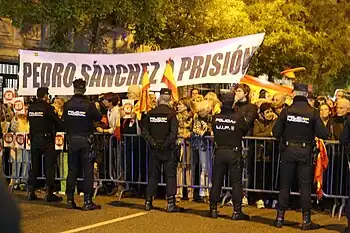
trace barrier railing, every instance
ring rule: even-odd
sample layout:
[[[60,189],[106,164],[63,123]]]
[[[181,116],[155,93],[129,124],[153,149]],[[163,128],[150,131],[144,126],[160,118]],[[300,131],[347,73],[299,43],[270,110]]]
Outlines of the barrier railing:
[[[111,182],[124,185],[123,190],[120,194],[120,199],[124,191],[132,190],[147,184],[148,176],[148,162],[151,151],[147,143],[141,135],[123,135],[119,142],[113,135],[95,134],[97,157],[95,171],[96,191],[105,182]],[[243,179],[245,193],[262,193],[277,194],[279,190],[279,180],[280,172],[281,144],[273,138],[251,137],[245,137],[242,143],[243,147],[242,155],[244,159]],[[178,191],[177,195],[182,196],[183,188],[187,188],[188,196],[193,196],[194,189],[199,189],[199,196],[205,199],[209,196],[209,190],[211,186],[212,166],[214,155],[214,143],[211,137],[193,137],[189,139],[177,139],[178,149],[173,152],[179,156],[178,177]],[[325,198],[330,198],[334,200],[334,204],[331,215],[334,216],[338,202],[342,202],[339,211],[339,217],[345,206],[345,202],[348,197],[349,175],[349,167],[343,146],[337,141],[325,141],[329,159],[329,165],[324,174],[324,182],[323,189]],[[28,170],[31,162],[28,153],[24,150],[15,150],[11,148],[7,148],[10,157],[3,156],[3,169],[6,178],[26,181],[28,177]],[[56,176],[56,180],[65,180],[67,172],[67,152],[66,147],[63,151],[59,151]],[[222,190],[231,190],[229,176],[225,176]],[[297,185],[291,189],[291,195],[299,195],[299,190]],[[159,186],[165,186],[164,179],[161,175]],[[39,179],[46,179],[43,172]],[[44,172],[44,165],[42,161],[42,169]]]

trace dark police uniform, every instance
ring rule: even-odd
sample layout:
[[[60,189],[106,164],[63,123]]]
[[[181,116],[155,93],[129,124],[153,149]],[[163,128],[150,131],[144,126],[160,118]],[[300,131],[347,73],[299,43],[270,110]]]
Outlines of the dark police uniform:
[[[243,166],[242,151],[242,139],[247,133],[249,128],[246,121],[241,113],[232,113],[232,107],[234,95],[230,93],[222,95],[222,101],[223,105],[221,113],[214,116],[213,119],[213,127],[215,146],[216,146],[213,170],[212,185],[210,196],[210,210],[212,218],[217,218],[217,203],[219,202],[221,189],[225,174],[229,171],[232,188],[232,198],[234,210],[232,218],[234,220],[240,220],[249,219],[249,216],[245,215],[241,210],[243,194],[242,179]]]
[[[57,159],[57,154],[54,147],[55,133],[56,131],[61,129],[61,122],[57,115],[44,97],[48,95],[48,88],[40,87],[37,91],[38,100],[29,107],[28,112],[28,118],[30,127],[30,131],[29,133],[31,141],[31,171],[28,180],[28,200],[35,200],[37,198],[34,192],[40,170],[42,156],[44,154],[47,191],[46,201],[61,201],[61,198],[53,194],[53,190],[55,179],[55,167]]]
[[[2,233],[19,233],[21,232],[20,221],[20,212],[18,207],[15,202],[11,197],[10,193],[9,193],[4,181],[4,177],[0,175],[0,201],[1,199],[0,206],[0,228]]]
[[[277,216],[275,223],[275,227],[282,227],[283,223],[285,210],[288,208],[289,195],[292,182],[296,176],[298,177],[300,193],[301,195],[300,199],[303,216],[302,230],[308,230],[319,226],[311,222],[311,186],[313,178],[312,154],[315,136],[322,139],[327,139],[327,130],[320,118],[319,112],[308,104],[306,97],[302,96],[296,96],[293,100],[293,104],[282,111],[273,129],[273,135],[278,139],[282,139],[283,148],[281,153],[280,180],[280,185],[279,202]],[[307,93],[308,88],[306,84],[296,84],[294,86],[294,91],[301,91]]]
[[[75,91],[79,89],[81,93],[76,93],[64,106],[63,118],[68,138],[69,145],[68,164],[67,188],[66,191],[68,203],[67,202],[68,208],[76,209],[76,205],[74,201],[74,193],[78,175],[79,166],[82,166],[84,177],[84,203],[83,210],[89,210],[100,209],[101,207],[92,203],[93,187],[93,165],[94,161],[93,144],[92,144],[94,128],[93,122],[102,120],[102,116],[96,108],[95,104],[89,101],[83,94],[85,91],[86,82],[81,79],[78,79],[73,82]]]
[[[174,146],[177,138],[178,128],[178,121],[176,117],[176,112],[167,105],[162,104],[157,107],[148,113],[144,121],[142,133],[149,144],[151,148],[151,154],[149,157],[149,178],[146,190],[146,197],[145,208],[147,211],[152,209],[152,198],[156,195],[159,178],[162,164],[164,167],[166,186],[166,192],[168,201],[167,212],[176,212],[182,210],[176,207],[176,203],[175,196],[177,187],[176,182],[177,165],[178,163],[174,149]],[[167,95],[171,96],[171,90],[163,88],[160,93],[160,95]]]
[[[345,124],[343,131],[340,136],[340,142],[347,148],[345,149],[347,156],[347,160],[349,164],[350,162],[350,122],[350,117],[348,117]],[[345,233],[350,233],[350,193],[349,191],[349,197],[348,202],[346,206],[346,215],[348,222],[348,226],[345,230]],[[348,186],[350,190],[350,177],[348,177],[349,186]],[[348,173],[349,175],[347,176],[350,176],[350,173]]]

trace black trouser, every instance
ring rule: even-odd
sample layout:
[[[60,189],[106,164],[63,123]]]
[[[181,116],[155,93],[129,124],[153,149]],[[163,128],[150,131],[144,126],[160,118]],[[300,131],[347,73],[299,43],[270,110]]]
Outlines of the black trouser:
[[[310,148],[288,147],[282,152],[282,156],[280,168],[280,191],[278,200],[279,202],[279,210],[286,210],[288,207],[290,192],[295,176],[297,176],[299,184],[300,198],[300,205],[303,210],[311,210],[311,186],[313,179],[312,175],[313,173],[313,169],[311,157],[312,149]]]
[[[148,169],[149,171],[149,175],[148,184],[146,190],[146,196],[151,197],[156,196],[158,184],[161,173],[161,167],[163,164],[163,168],[165,175],[166,189],[166,193],[168,197],[176,195],[177,187],[177,168],[178,162],[175,155],[174,151],[166,151],[164,152],[152,151],[149,157],[149,165]]]
[[[89,149],[90,151],[90,145],[86,136],[70,136],[69,139],[68,167],[67,185],[66,192],[68,198],[73,198],[76,184],[79,173],[79,168],[80,164],[83,172],[84,180],[84,186],[83,190],[85,195],[93,195],[93,181],[94,177],[93,162],[90,156]]]
[[[53,189],[55,180],[55,167],[57,159],[57,154],[55,150],[52,136],[35,136],[34,134],[31,144],[31,169],[29,174],[28,183],[28,191],[32,193],[37,185],[37,178],[39,175],[41,169],[42,159],[42,155],[44,155],[45,166],[45,170],[46,184],[48,188]]]
[[[226,149],[219,149],[215,151],[215,154],[212,179],[212,187],[210,193],[210,202],[214,204],[218,203],[220,200],[220,196],[222,184],[224,179],[224,175],[229,171],[230,178],[232,189],[232,202],[237,205],[242,203],[243,193],[242,179],[243,167],[243,163],[242,154],[240,150]]]

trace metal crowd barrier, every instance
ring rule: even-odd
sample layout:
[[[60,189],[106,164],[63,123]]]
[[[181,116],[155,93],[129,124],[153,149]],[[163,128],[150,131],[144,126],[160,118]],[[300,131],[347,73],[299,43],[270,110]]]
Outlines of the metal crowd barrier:
[[[148,183],[148,162],[151,151],[147,143],[141,135],[122,135],[121,141],[112,136],[104,134],[95,134],[97,156],[95,182],[96,194],[98,189],[102,187],[104,182],[109,182],[123,186],[119,195],[121,199],[123,192],[138,189]],[[245,193],[258,193],[277,194],[279,190],[279,182],[280,170],[281,144],[273,138],[251,137],[245,137],[242,143],[243,147],[242,155],[244,159],[243,180]],[[214,155],[213,137],[193,137],[187,140],[179,138],[177,142],[179,147],[175,152],[180,158],[178,169],[178,195],[183,195],[183,188],[187,188],[188,195],[193,195],[194,189],[199,189],[199,196],[205,199],[209,197],[209,190],[211,186],[212,167]],[[325,141],[329,160],[329,165],[323,176],[324,178],[323,184],[324,198],[333,200],[332,217],[339,206],[339,218],[345,206],[345,202],[348,197],[349,174],[349,167],[343,146],[337,141]],[[5,148],[3,158],[3,170],[5,174],[5,178],[26,181],[30,164],[28,153],[24,150],[13,150],[13,148]],[[61,181],[66,179],[67,169],[67,150],[66,145],[62,151],[58,151],[56,179]],[[231,190],[230,177],[225,175],[222,191]],[[298,185],[293,185],[291,195],[299,195]],[[165,186],[163,174],[160,178],[159,186]],[[39,179],[45,179],[44,172],[42,172]],[[42,160],[42,170],[44,171],[44,164]],[[228,197],[223,192],[224,199]]]
[[[25,184],[29,176],[30,164],[30,156],[31,158],[30,148],[24,146],[24,149],[18,149],[13,145],[10,147],[4,147],[2,151],[2,167],[5,179],[10,179],[10,187],[12,188],[17,185]],[[102,187],[102,182],[108,181],[112,182],[109,176],[108,160],[110,159],[109,152],[109,142],[111,137],[110,134],[106,134],[94,133],[95,146],[94,147],[97,157],[94,165],[95,181],[94,185],[95,189],[95,196],[97,193],[98,189]],[[57,155],[57,159],[55,177],[55,181],[65,181],[68,173],[68,154],[67,141],[65,137],[63,148],[62,150],[56,150]],[[40,175],[36,178],[40,180],[45,180],[45,170],[44,161],[45,157],[42,155]],[[83,174],[81,169],[81,173],[79,176],[78,181],[83,181]],[[57,186],[65,186],[65,182],[57,182]]]

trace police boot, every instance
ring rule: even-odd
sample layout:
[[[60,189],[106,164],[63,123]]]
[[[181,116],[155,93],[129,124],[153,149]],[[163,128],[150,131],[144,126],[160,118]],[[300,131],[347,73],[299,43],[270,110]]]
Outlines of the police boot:
[[[184,210],[185,209],[176,206],[176,201],[175,196],[171,196],[167,198],[167,203],[168,201],[167,207],[167,211],[168,213],[177,212],[183,212]]]
[[[145,210],[148,211],[152,210],[153,208],[152,202],[153,198],[154,197],[146,197],[145,204]]]
[[[75,202],[73,197],[71,196],[67,196],[67,209],[77,209],[77,206]]]
[[[37,200],[38,198],[35,193],[34,188],[32,186],[28,186],[28,188],[27,197],[29,201]]]
[[[244,214],[242,211],[242,205],[240,204],[235,204],[233,208],[234,211],[232,216],[232,220],[250,220],[250,217],[249,216]]]
[[[347,214],[347,216],[348,226],[345,228],[344,233],[350,233],[350,216],[349,218]]]
[[[277,215],[276,220],[275,220],[273,225],[278,228],[282,228],[284,220],[285,212],[285,210],[279,210],[278,208],[277,213]]]
[[[47,189],[45,199],[46,202],[59,202],[63,200],[63,198],[54,194],[53,192],[53,188],[51,187],[47,187]]]
[[[301,230],[314,230],[319,229],[322,227],[318,224],[316,224],[311,221],[311,210],[303,210],[303,220],[301,228]]]
[[[210,203],[210,214],[211,218],[216,218],[218,217],[217,204],[215,203]]]
[[[101,206],[100,205],[96,205],[92,200],[92,197],[93,196],[85,194],[87,195],[84,195],[84,204],[82,209],[84,210],[82,211],[96,210],[101,209]]]

